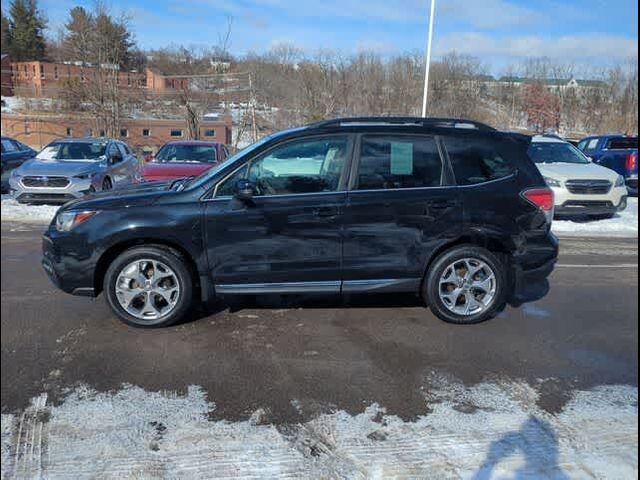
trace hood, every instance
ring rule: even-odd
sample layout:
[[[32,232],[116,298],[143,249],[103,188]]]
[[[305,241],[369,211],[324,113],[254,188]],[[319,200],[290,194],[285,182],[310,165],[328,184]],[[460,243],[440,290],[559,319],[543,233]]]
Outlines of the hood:
[[[144,164],[141,170],[141,176],[147,180],[174,179],[184,177],[196,176],[216,166],[216,163],[188,162],[151,162]]]
[[[153,204],[160,196],[174,194],[175,192],[169,190],[173,181],[167,182],[152,182],[129,186],[122,188],[115,188],[106,192],[100,192],[85,196],[81,199],[75,200],[65,204],[64,209],[79,209],[96,210],[113,208],[118,207],[143,206]]]
[[[597,165],[593,163],[583,164],[555,163],[549,163],[547,164],[535,164],[543,176],[563,181],[574,179],[581,180],[608,180],[615,182],[618,176],[616,172],[607,168]]]
[[[43,160],[34,158],[25,162],[18,168],[16,173],[23,176],[29,175],[40,176],[74,176],[96,171],[106,165],[100,161],[79,161],[67,160],[63,161],[53,160]]]

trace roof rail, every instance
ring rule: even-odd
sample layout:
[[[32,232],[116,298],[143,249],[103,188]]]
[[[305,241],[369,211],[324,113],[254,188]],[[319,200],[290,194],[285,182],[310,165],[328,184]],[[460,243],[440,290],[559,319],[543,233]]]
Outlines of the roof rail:
[[[325,128],[339,126],[372,125],[419,125],[425,127],[462,128],[474,129],[488,131],[497,131],[492,126],[476,121],[463,119],[423,117],[347,117],[345,118],[339,118],[322,121],[308,125],[309,127],[320,128]]]

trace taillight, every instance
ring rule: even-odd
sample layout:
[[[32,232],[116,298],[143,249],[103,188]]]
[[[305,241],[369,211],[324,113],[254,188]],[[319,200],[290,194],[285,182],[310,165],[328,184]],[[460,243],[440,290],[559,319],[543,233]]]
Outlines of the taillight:
[[[549,188],[538,188],[534,189],[525,190],[522,194],[527,200],[531,203],[545,212],[551,212],[554,207],[554,195],[553,191]]]
[[[631,172],[633,171],[637,168],[638,154],[636,153],[632,153],[627,156],[626,163],[626,168],[627,172]]]

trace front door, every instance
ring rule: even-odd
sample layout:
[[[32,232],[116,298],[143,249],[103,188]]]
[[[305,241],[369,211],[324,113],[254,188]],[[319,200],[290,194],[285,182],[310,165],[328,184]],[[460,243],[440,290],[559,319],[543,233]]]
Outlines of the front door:
[[[450,187],[450,174],[443,163],[436,138],[422,135],[362,135],[355,174],[345,210],[345,235],[343,269],[343,292],[374,291],[404,291],[419,288],[428,259],[438,247],[458,237],[462,219],[462,210],[457,189]]]
[[[347,135],[309,137],[280,144],[246,163],[217,185],[211,199],[205,205],[207,251],[211,274],[218,293],[315,292],[340,292],[343,225],[343,216],[346,199],[346,172],[350,159],[352,142]],[[257,192],[252,201],[242,202],[232,197],[234,186],[242,178],[255,182]]]

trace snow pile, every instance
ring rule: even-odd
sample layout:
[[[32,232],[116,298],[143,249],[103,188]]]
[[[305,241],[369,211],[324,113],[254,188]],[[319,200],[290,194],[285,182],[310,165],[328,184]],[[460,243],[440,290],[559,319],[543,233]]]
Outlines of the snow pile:
[[[629,198],[629,204],[626,210],[619,213],[612,219],[584,221],[556,220],[553,223],[553,232],[561,236],[596,236],[619,237],[638,237],[638,198]]]
[[[21,108],[23,104],[21,97],[9,96],[1,96],[2,106],[1,111],[4,113],[10,113]]]
[[[559,478],[637,478],[637,387],[611,386],[576,392],[563,411],[555,416],[537,407],[538,392],[529,385],[517,382],[487,383],[469,387],[449,379],[425,389],[425,401],[434,411],[409,423],[386,413],[384,408],[374,403],[355,416],[342,411],[321,415],[305,423],[276,426],[262,422],[264,411],[258,410],[243,422],[209,421],[208,414],[216,408],[199,387],[190,387],[185,396],[169,392],[153,393],[130,385],[115,393],[98,393],[87,387],[78,387],[59,406],[47,405],[45,395],[38,396],[24,412],[2,416],[2,477],[37,478],[188,478]],[[292,398],[291,402],[304,412],[305,403]]]
[[[60,206],[42,205],[31,205],[21,204],[8,195],[2,195],[1,204],[0,208],[2,221],[38,224],[46,224],[50,223]]]

